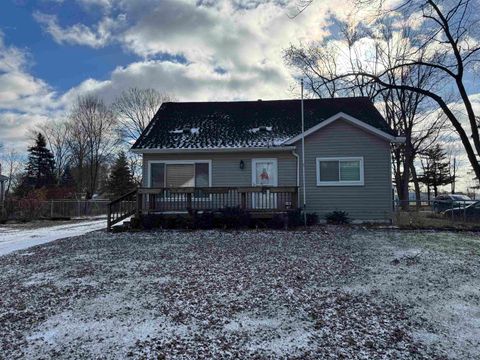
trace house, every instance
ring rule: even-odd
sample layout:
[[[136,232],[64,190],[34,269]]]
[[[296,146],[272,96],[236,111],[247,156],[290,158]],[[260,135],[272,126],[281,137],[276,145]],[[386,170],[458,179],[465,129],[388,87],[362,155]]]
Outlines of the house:
[[[2,206],[4,202],[5,198],[5,194],[6,190],[5,183],[7,182],[8,178],[8,177],[2,175],[2,168],[0,163],[0,206]]]
[[[348,212],[351,218],[361,220],[390,221],[392,217],[392,185],[390,144],[404,141],[389,126],[368,98],[345,98],[304,100],[305,133],[301,132],[301,100],[164,103],[131,150],[143,156],[142,211],[153,212],[184,211],[188,209],[215,209],[227,206],[240,206],[254,212],[285,211],[304,206],[304,193],[306,212],[315,212],[321,217],[328,212],[339,210]],[[305,188],[303,188],[302,143],[303,135],[305,146]]]

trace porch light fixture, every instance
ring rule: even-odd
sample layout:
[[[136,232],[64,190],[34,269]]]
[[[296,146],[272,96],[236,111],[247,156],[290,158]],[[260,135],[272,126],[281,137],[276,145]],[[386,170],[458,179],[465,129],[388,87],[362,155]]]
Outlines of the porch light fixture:
[[[245,166],[245,164],[243,160],[241,160],[239,166],[241,170],[243,170]]]

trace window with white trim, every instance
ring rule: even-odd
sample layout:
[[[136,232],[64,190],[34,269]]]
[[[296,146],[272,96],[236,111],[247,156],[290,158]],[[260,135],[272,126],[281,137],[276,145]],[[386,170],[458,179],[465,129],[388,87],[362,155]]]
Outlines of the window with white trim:
[[[364,185],[364,170],[363,157],[331,157],[327,158],[316,158],[317,174],[317,186],[359,186]]]

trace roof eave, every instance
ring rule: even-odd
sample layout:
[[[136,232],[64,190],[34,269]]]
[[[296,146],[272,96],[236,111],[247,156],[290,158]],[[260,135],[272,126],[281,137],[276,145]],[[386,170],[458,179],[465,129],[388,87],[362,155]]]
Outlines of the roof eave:
[[[398,136],[396,137],[390,142],[398,144],[402,144],[406,142],[406,137],[402,136]]]
[[[167,154],[190,153],[224,153],[251,152],[276,152],[291,151],[295,149],[295,146],[277,146],[275,147],[256,147],[222,148],[187,148],[165,149],[157,149],[153,148],[149,149],[139,148],[141,149],[131,149],[132,152],[139,154]]]
[[[284,142],[282,145],[291,145],[300,140],[301,140],[302,136],[307,136],[325,127],[335,121],[340,120],[344,120],[348,122],[357,127],[361,128],[370,133],[386,140],[393,143],[401,143],[405,141],[405,138],[397,137],[372,126],[352,116],[342,112],[340,112],[323,121],[300,134]]]

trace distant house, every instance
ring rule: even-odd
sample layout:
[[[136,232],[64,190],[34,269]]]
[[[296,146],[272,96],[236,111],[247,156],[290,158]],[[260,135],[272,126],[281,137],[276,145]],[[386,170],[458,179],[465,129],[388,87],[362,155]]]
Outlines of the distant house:
[[[3,203],[5,199],[5,193],[6,189],[5,185],[6,181],[7,183],[8,177],[2,175],[2,167],[0,163],[0,205],[3,204]]]

